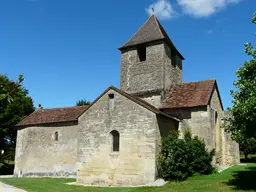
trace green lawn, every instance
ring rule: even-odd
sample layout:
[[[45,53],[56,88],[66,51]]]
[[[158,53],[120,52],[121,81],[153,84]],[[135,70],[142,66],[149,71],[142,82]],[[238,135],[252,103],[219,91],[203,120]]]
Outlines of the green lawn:
[[[236,191],[256,191],[256,163],[248,163],[247,166],[238,166],[230,168],[219,174],[218,173],[206,176],[196,176],[189,179],[183,182],[172,182],[162,187],[149,187],[127,188],[111,188],[91,187],[73,186],[67,185],[64,183],[73,182],[76,180],[72,179],[64,179],[42,178],[18,178],[0,179],[3,182],[26,190],[29,192],[80,192],[147,192],[172,192],[170,191],[179,192],[192,192],[194,191],[203,192],[207,191],[212,192],[217,192],[221,191],[225,192]]]

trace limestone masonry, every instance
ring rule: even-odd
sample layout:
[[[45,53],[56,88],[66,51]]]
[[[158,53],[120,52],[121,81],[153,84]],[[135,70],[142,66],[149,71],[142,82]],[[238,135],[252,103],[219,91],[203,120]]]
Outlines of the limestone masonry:
[[[230,115],[223,108],[216,80],[211,80],[183,83],[182,78],[182,62],[184,58],[174,45],[162,26],[153,14],[129,41],[119,48],[121,52],[121,89],[110,87],[88,106],[50,109],[39,109],[27,117],[17,125],[18,129],[14,174],[19,177],[47,176],[76,177],[79,184],[102,186],[128,186],[145,185],[153,182],[158,178],[157,165],[157,160],[161,147],[161,138],[167,136],[171,130],[179,130],[182,138],[185,129],[190,129],[193,135],[197,135],[204,140],[208,149],[215,149],[216,153],[213,164],[217,167],[239,164],[239,148],[237,143],[231,140],[230,135],[221,129],[222,119]]]

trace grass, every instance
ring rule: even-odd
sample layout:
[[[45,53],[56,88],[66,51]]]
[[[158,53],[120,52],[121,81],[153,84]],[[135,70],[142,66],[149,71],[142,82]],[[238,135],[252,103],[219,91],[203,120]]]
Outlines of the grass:
[[[28,191],[29,192],[83,192],[147,192],[194,192],[192,191],[201,192],[220,192],[243,191],[256,191],[256,163],[249,163],[245,166],[236,166],[226,170],[218,174],[218,173],[206,176],[198,176],[192,177],[187,180],[183,182],[171,182],[166,185],[162,187],[149,187],[127,188],[117,188],[111,187],[109,188],[93,187],[72,186],[64,184],[66,183],[75,181],[75,179],[65,179],[43,178],[12,178],[0,179],[0,181],[17,187]]]

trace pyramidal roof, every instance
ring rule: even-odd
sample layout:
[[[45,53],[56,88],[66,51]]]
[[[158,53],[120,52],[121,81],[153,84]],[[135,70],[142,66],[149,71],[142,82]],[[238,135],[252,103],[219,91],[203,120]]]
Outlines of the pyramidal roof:
[[[141,27],[133,36],[130,40],[127,41],[124,45],[119,48],[119,50],[123,50],[123,49],[138,45],[152,42],[160,40],[163,40],[167,42],[171,47],[175,49],[175,51],[179,54],[182,59],[184,59],[185,58],[181,55],[172,42],[164,29],[160,23],[157,18],[153,13],[152,15]]]

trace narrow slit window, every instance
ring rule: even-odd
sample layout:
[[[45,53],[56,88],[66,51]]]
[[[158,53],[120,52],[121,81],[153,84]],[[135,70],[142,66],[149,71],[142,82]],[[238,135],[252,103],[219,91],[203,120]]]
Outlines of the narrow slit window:
[[[114,102],[114,94],[110,94],[108,95],[109,97],[109,110],[114,110],[114,105],[115,107]]]
[[[54,137],[55,141],[58,141],[59,137],[59,136],[58,132],[55,132]]]
[[[140,46],[140,48],[139,46],[137,50],[140,62],[145,61],[146,61],[146,46]]]
[[[120,136],[119,132],[114,130],[115,131],[111,131],[110,135],[111,135],[112,152],[119,152],[120,144]]]
[[[177,64],[177,58],[176,51],[173,49],[171,49],[171,61],[173,66],[176,66]]]

